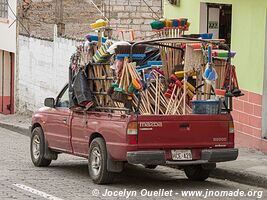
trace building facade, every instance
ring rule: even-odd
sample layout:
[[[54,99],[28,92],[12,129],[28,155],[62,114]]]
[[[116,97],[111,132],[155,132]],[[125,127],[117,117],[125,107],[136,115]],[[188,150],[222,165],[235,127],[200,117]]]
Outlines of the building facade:
[[[161,0],[151,0],[147,1],[139,0],[135,0],[131,1],[127,0],[81,0],[77,1],[65,0],[47,0],[43,1],[37,0],[20,0],[17,6],[18,10],[17,14],[20,20],[18,31],[19,32],[17,49],[18,53],[17,59],[16,94],[16,107],[17,111],[22,113],[34,111],[43,105],[43,99],[50,96],[54,98],[68,80],[68,70],[70,57],[75,51],[77,45],[81,42],[80,40],[87,34],[93,31],[90,27],[90,24],[101,18],[108,18],[110,21],[110,26],[114,29],[113,36],[116,37],[120,29],[134,29],[136,39],[151,34],[150,27],[150,22],[155,18],[159,18],[155,15],[161,16],[163,4]]]
[[[191,21],[190,33],[201,33],[212,32],[215,38],[225,39],[230,44],[233,51],[237,51],[237,55],[231,62],[236,65],[236,69],[240,88],[241,88],[245,96],[239,98],[235,98],[233,104],[234,111],[232,112],[235,121],[236,137],[237,144],[241,147],[249,147],[258,149],[267,152],[267,62],[267,51],[266,47],[267,35],[267,1],[263,0],[209,0],[180,0],[178,5],[171,5],[168,0],[164,1],[164,17],[169,18],[186,17]]]
[[[80,0],[76,1],[68,0],[48,0],[44,1],[36,0],[22,0],[19,5],[19,9],[18,13],[21,20],[25,27],[20,26],[20,33],[26,35],[28,34],[39,37],[53,38],[54,24],[62,24],[64,30],[62,35],[65,36],[75,38],[82,38],[91,31],[90,24],[101,18],[105,20],[105,17],[110,20],[110,25],[114,30],[113,36],[117,37],[118,30],[123,29],[134,29],[136,37],[143,37],[151,34],[150,29],[150,23],[153,19],[157,19],[162,16],[162,9],[163,7],[162,0],[99,0]]]
[[[17,5],[15,0],[14,1],[0,0],[0,113],[10,114],[14,113],[14,91],[15,85],[14,85],[16,54],[16,16],[15,18],[16,12],[16,7]]]

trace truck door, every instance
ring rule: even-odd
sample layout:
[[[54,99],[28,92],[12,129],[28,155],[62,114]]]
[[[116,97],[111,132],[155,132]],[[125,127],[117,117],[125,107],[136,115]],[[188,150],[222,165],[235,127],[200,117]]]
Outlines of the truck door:
[[[47,118],[47,120],[45,128],[46,135],[49,146],[50,147],[62,150],[68,152],[72,152],[72,150],[70,142],[70,127],[71,111],[69,108],[69,97],[68,86],[65,86],[65,87],[59,95],[56,101],[55,109],[54,107],[51,111],[51,115]]]
[[[72,115],[71,130],[71,134],[72,134],[71,138],[71,142],[73,147],[73,153],[84,156],[88,156],[89,140],[89,133],[94,131],[94,127],[92,127],[88,126],[89,121],[88,118],[88,113],[83,111],[74,111]]]

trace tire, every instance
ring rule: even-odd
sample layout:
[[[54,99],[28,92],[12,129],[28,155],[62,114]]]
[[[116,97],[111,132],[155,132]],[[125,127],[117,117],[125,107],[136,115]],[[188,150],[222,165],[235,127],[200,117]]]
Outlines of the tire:
[[[184,171],[189,180],[196,181],[204,181],[209,177],[210,173],[213,170],[211,169],[203,169],[201,165],[196,165],[194,166],[189,166],[184,169]]]
[[[144,165],[145,168],[150,169],[154,169],[158,166],[156,165]]]
[[[114,177],[114,173],[108,171],[107,168],[107,153],[106,144],[103,138],[95,138],[91,143],[89,149],[88,162],[88,166],[89,174],[94,183],[99,184],[108,184],[113,182]]]
[[[43,132],[41,128],[42,127],[37,127],[32,131],[31,138],[30,151],[31,155],[31,159],[34,165],[38,167],[46,167],[50,165],[51,161],[50,159],[45,159],[44,154],[45,156],[45,140]]]

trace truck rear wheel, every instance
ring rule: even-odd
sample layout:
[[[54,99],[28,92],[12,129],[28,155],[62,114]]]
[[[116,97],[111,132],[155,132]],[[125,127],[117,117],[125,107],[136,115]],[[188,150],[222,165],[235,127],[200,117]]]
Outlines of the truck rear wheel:
[[[38,167],[45,167],[50,165],[51,161],[50,159],[47,159],[44,157],[45,153],[45,140],[43,132],[41,128],[42,127],[37,127],[32,131],[31,138],[31,143],[30,147],[31,159],[34,165]]]
[[[112,182],[114,178],[114,173],[108,171],[107,168],[107,151],[105,142],[103,138],[96,138],[91,142],[89,150],[88,162],[88,166],[89,174],[95,184],[107,184]]]
[[[196,165],[192,166],[189,166],[185,168],[184,167],[184,171],[189,180],[198,181],[204,181],[209,177],[210,173],[213,170],[211,169],[203,169],[201,165]]]

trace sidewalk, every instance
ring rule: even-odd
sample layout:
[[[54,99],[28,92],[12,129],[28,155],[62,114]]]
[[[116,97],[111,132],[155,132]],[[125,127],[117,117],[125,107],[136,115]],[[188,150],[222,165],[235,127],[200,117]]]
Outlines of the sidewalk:
[[[15,115],[6,115],[0,114],[0,127],[5,128],[9,130],[17,132],[24,135],[29,136],[30,132],[29,131],[29,127],[31,124],[31,116],[27,115],[13,114]]]
[[[240,149],[239,150],[239,155],[237,160],[235,161],[220,163],[217,164],[217,168],[212,172],[211,177],[217,178],[220,179],[225,179],[241,183],[260,187],[267,188],[267,154],[251,149],[248,149],[242,148]]]
[[[239,156],[236,161],[221,163],[217,163],[217,168],[212,172],[211,177],[221,179],[226,179],[232,181],[241,183],[260,187],[267,188],[267,155],[255,150],[247,149],[241,148],[243,149],[239,149]],[[31,123],[31,116],[16,115],[18,114],[12,115],[0,115],[0,127],[8,129],[19,133],[25,135],[29,136],[30,132],[29,131],[29,127]]]

